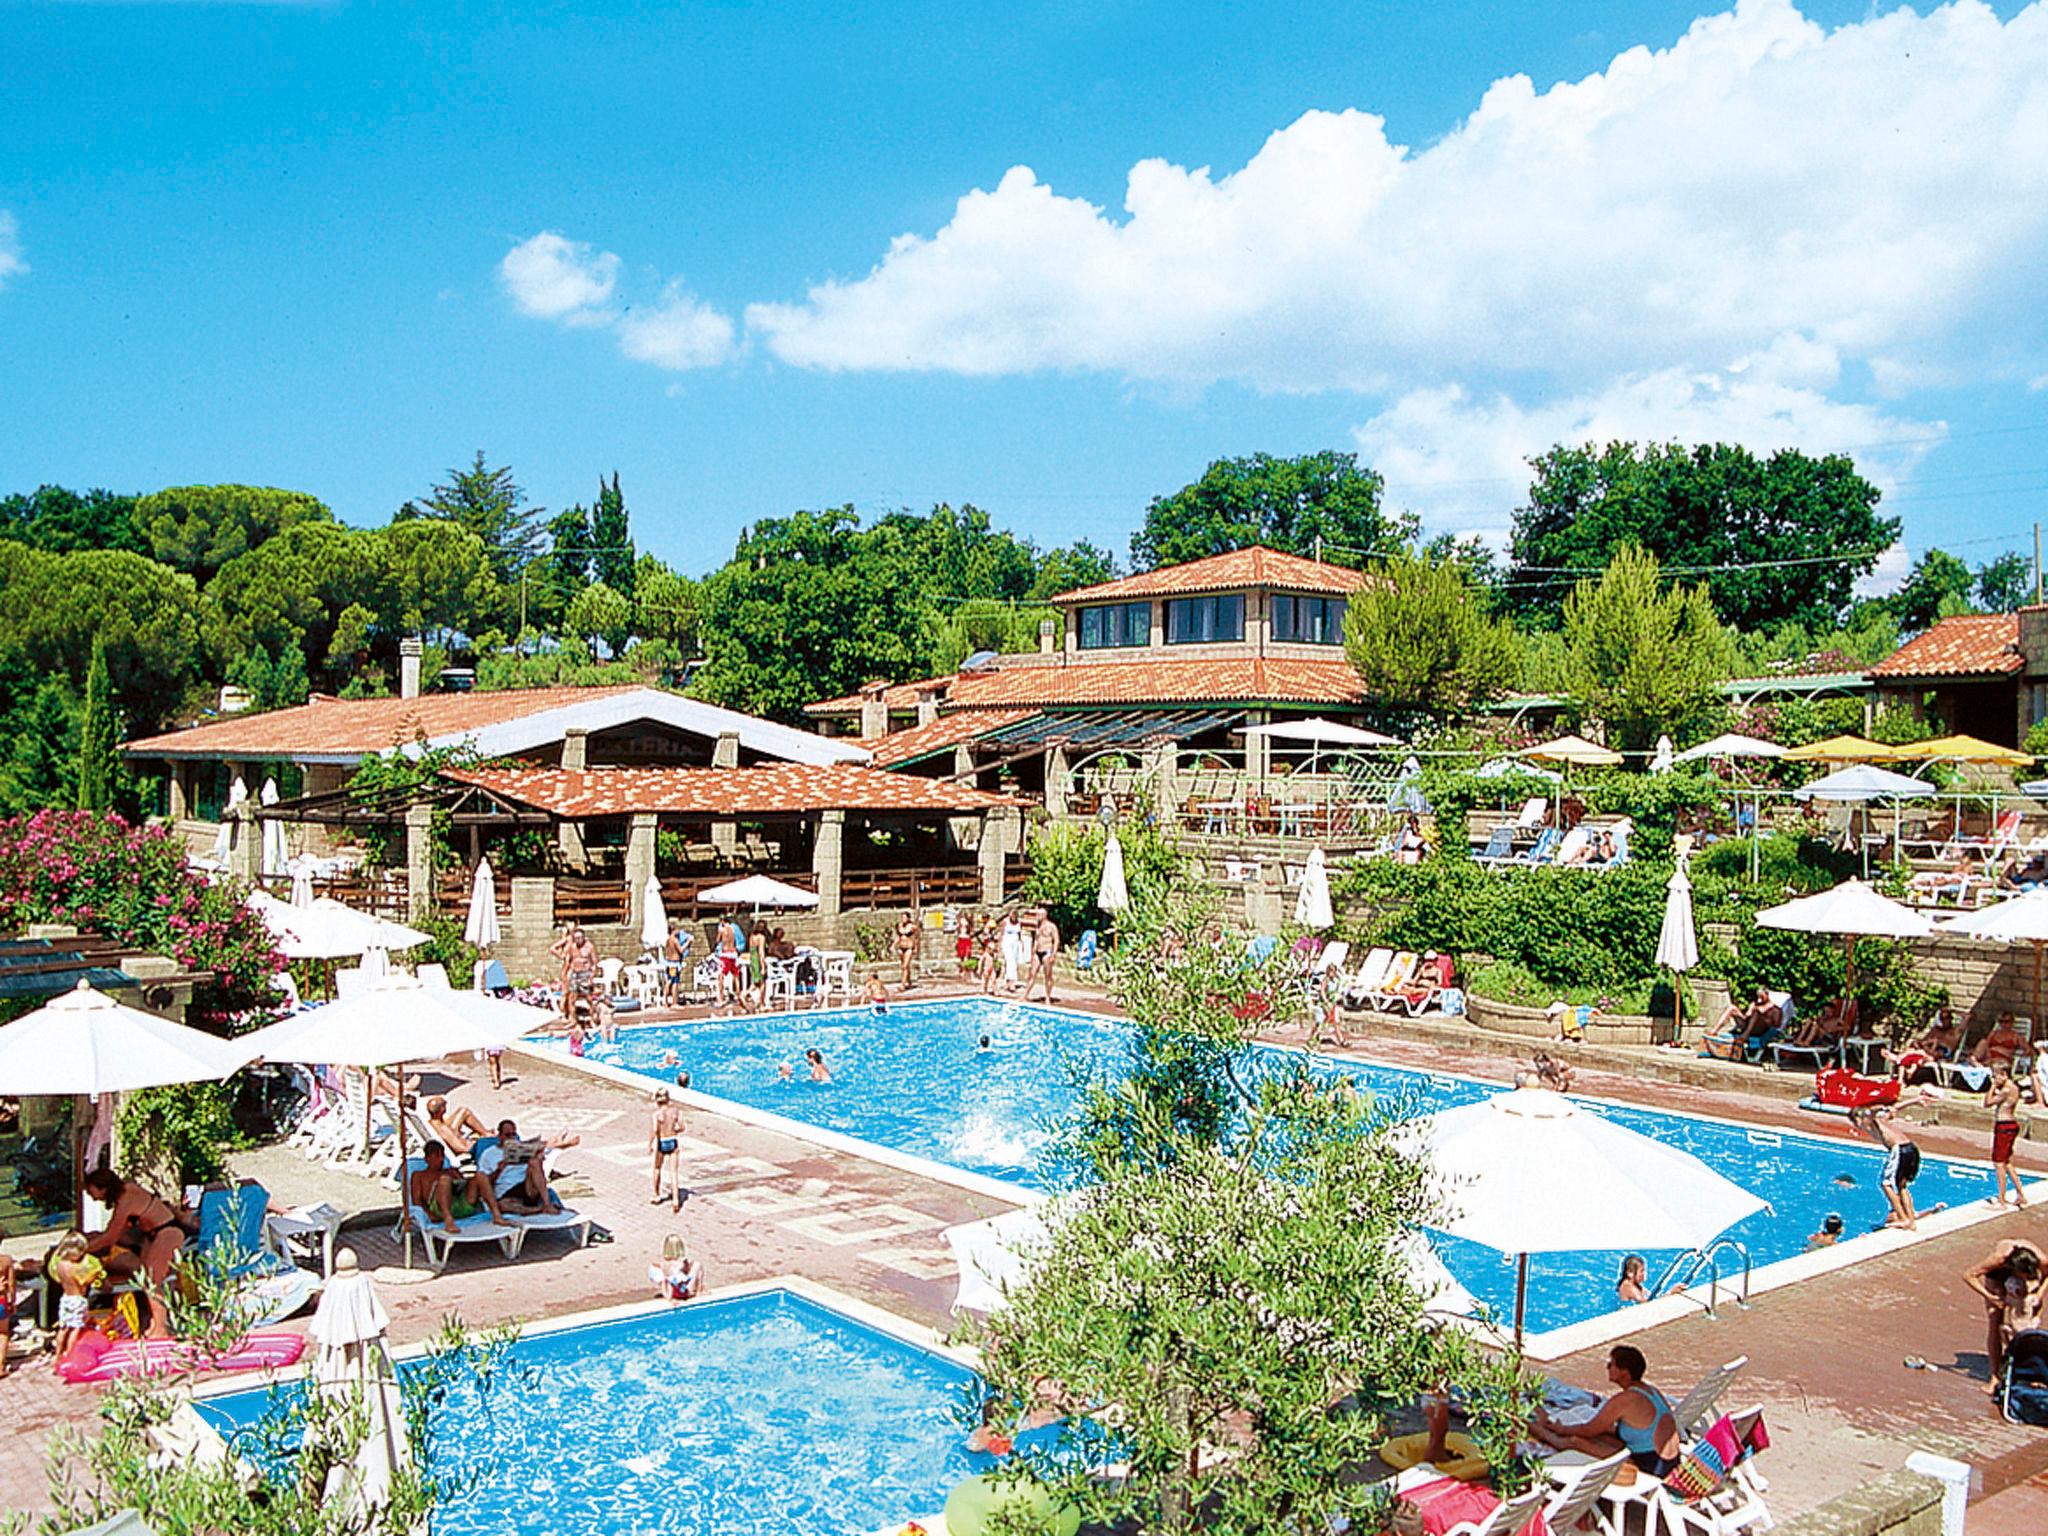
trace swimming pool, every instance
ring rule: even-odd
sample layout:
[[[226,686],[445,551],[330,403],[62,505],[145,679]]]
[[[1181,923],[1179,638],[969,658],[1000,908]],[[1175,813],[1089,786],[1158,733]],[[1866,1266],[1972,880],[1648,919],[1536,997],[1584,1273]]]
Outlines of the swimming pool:
[[[1050,1126],[1076,1098],[1076,1070],[1098,1071],[1128,1057],[1131,1031],[1118,1020],[991,999],[966,998],[893,1006],[885,1015],[862,1009],[758,1015],[625,1029],[613,1045],[592,1045],[590,1059],[666,1084],[685,1069],[699,1092],[1008,1183],[1042,1189],[1035,1163]],[[1875,1146],[1581,1099],[1611,1120],[1689,1152],[1771,1204],[1730,1231],[1758,1267],[1802,1253],[1827,1214],[1840,1212],[1851,1235],[1870,1231],[1885,1215],[1877,1178],[1882,1158]],[[1532,1332],[1561,1328],[1612,1311],[1620,1251],[1532,1256],[1527,1315]],[[1466,1078],[1312,1056],[1312,1069],[1326,1077],[1345,1076],[1409,1113],[1424,1114],[1485,1098],[1501,1087]],[[1489,1248],[1439,1235],[1436,1240],[1450,1269],[1472,1294],[1502,1315],[1513,1315],[1513,1263]],[[1913,1191],[1921,1211],[1984,1200],[1993,1187],[1983,1167],[1927,1156]],[[803,1052],[819,1048],[834,1074],[831,1083],[811,1084],[803,1073]],[[1647,1252],[1653,1281],[1677,1253]],[[1297,1054],[1271,1050],[1269,1061],[1298,1059]],[[792,1081],[777,1075],[785,1061],[795,1068]]]
[[[973,1376],[961,1366],[794,1294],[778,1290],[524,1336],[509,1356],[528,1378],[481,1410],[472,1387],[457,1386],[438,1412],[438,1474],[481,1473],[475,1485],[435,1512],[434,1536],[628,1536],[705,1533],[847,1536],[938,1510],[959,1480],[993,1463],[966,1450],[956,1411]],[[225,1433],[260,1419],[273,1401],[268,1389],[204,1399],[201,1407]]]

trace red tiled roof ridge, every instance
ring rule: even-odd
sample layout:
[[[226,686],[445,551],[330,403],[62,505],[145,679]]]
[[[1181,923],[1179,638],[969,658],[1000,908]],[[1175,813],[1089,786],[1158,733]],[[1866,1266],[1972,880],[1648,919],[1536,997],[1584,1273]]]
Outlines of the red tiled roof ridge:
[[[358,733],[333,743],[333,750],[354,750],[368,744],[380,748],[411,739],[416,732],[434,735],[443,730],[475,728],[538,712],[537,705],[550,707],[645,690],[661,691],[652,683],[565,685],[355,699],[315,696],[303,704],[278,710],[239,712],[128,743],[123,750],[145,756],[148,748],[187,750],[210,745],[212,740],[251,741],[252,749],[274,743],[317,718],[319,730]],[[297,743],[284,750],[324,750],[320,743]],[[220,750],[238,750],[232,743]]]
[[[1364,572],[1349,567],[1313,560],[1262,545],[1252,545],[1057,594],[1049,600],[1060,604],[1227,590],[1240,587],[1274,587],[1315,592],[1346,593],[1360,589],[1368,579]]]
[[[1019,805],[1014,798],[910,774],[892,773],[865,765],[776,763],[734,768],[671,767],[525,768],[476,768],[447,771],[446,778],[479,786],[566,819],[643,813],[689,815],[797,814],[828,809],[954,813]]]
[[[2019,652],[2020,626],[2018,614],[1973,614],[1941,619],[1869,670],[1872,678],[1933,677],[2001,674],[2020,671],[2024,662]]]

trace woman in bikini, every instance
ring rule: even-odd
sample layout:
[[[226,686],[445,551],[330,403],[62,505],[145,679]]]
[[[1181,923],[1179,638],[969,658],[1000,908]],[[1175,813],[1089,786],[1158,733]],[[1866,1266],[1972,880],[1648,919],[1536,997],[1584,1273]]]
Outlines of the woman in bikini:
[[[139,1184],[125,1180],[109,1169],[98,1169],[84,1178],[84,1191],[111,1210],[106,1228],[88,1238],[88,1251],[103,1263],[108,1274],[118,1281],[142,1275],[150,1304],[147,1331],[151,1339],[171,1337],[163,1287],[188,1235],[175,1207]]]

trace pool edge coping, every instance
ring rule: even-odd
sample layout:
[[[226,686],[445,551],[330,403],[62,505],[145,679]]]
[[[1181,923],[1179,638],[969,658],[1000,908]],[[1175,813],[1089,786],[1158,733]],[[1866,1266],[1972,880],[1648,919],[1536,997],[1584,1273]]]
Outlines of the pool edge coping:
[[[670,1093],[696,1109],[853,1156],[1017,1207],[1035,1205],[1048,1194],[724,1098],[669,1084]],[[1842,1243],[1772,1261],[1753,1269],[1747,1295],[1752,1297],[1840,1270],[1994,1219],[2013,1208],[1975,1200],[1922,1216],[1914,1230],[1880,1229],[1858,1236],[1858,1246]],[[1609,1311],[1562,1327],[1523,1335],[1523,1357],[1545,1363],[1688,1317],[1726,1315],[1708,1312],[1705,1292],[1675,1291],[1646,1302]],[[521,1039],[509,1049],[648,1095],[662,1083],[648,1075]],[[1476,1075],[1437,1071],[1383,1060],[1354,1050],[1315,1050],[1289,1042],[1253,1040],[1254,1046],[1293,1055],[1344,1061],[1422,1077],[1443,1077],[1511,1091],[1512,1085]],[[1593,1094],[1571,1094],[1572,1099],[1613,1108],[1679,1116],[1742,1130],[1828,1143],[1842,1140],[1805,1130],[1758,1126],[1729,1116],[1685,1109],[1660,1109]],[[1000,997],[998,1004],[1066,1014],[1096,1024],[1130,1021],[1122,1015]],[[1508,1340],[1511,1327],[1478,1318],[1457,1318],[1453,1323],[1496,1345]],[[728,1021],[753,1015],[728,1015],[699,1020],[648,1021],[619,1026],[620,1032]],[[872,1013],[867,1004],[783,1012],[782,1017]],[[977,1000],[986,994],[909,999],[893,1006],[907,1008]],[[2036,1200],[2048,1200],[2048,1176],[2021,1182],[2032,1209]],[[1989,1171],[1987,1160],[1941,1155],[1941,1161]],[[1738,1305],[1732,1293],[1716,1306]]]

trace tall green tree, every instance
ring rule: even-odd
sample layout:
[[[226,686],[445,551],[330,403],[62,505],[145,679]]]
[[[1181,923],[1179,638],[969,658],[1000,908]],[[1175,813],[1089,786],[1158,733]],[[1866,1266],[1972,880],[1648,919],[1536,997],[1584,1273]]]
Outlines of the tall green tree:
[[[601,582],[594,582],[582,590],[571,603],[564,621],[565,633],[583,642],[595,652],[600,646],[607,657],[618,658],[632,637],[635,611],[632,599]]]
[[[589,514],[589,530],[596,578],[618,593],[629,598],[633,595],[635,557],[629,517],[616,470],[607,484],[600,476],[599,492]]]
[[[174,487],[142,497],[134,505],[133,520],[152,557],[205,585],[224,565],[292,527],[307,522],[332,522],[332,514],[325,504],[307,493],[256,486],[228,484]]]
[[[1368,693],[1398,708],[1424,710],[1440,716],[1459,713],[1508,691],[1515,682],[1521,664],[1517,638],[1505,622],[1490,616],[1464,565],[1398,555],[1376,566],[1373,580],[1349,600],[1344,633],[1345,653]]]
[[[1854,587],[1899,535],[1899,520],[1878,515],[1879,492],[1843,454],[1815,457],[1787,449],[1760,461],[1748,448],[1722,443],[1695,445],[1611,443],[1604,448],[1559,445],[1535,458],[1528,502],[1514,513],[1506,601],[1521,623],[1536,628],[1560,623],[1564,601],[1580,578],[1599,572],[1623,545],[1634,544],[1681,573],[1697,573],[1722,621],[1740,630],[1764,630],[1790,620],[1819,630],[1833,627],[1852,598]]]
[[[27,495],[15,494],[0,499],[0,538],[12,539],[46,552],[61,553],[101,549],[148,553],[148,546],[134,524],[135,496],[96,489],[80,492],[45,484]]]
[[[1660,733],[1679,734],[1686,725],[1720,706],[1719,684],[1732,674],[1734,642],[1717,617],[1704,587],[1665,586],[1656,556],[1632,545],[1623,545],[1598,580],[1581,581],[1566,600],[1563,615],[1568,691],[1590,716],[1606,723],[1611,744],[1628,751],[1648,749]]]
[[[103,644],[113,693],[120,715],[138,728],[155,726],[174,712],[201,678],[205,661],[199,596],[192,578],[139,555],[114,550],[48,554],[0,541],[0,647],[17,646],[39,668],[61,672],[77,688],[82,689],[95,644]]]
[[[1117,574],[1114,556],[1087,540],[1078,540],[1073,545],[1048,551],[1041,557],[1037,574],[1025,596],[1032,599],[1043,599],[1113,580]]]
[[[642,554],[637,561],[634,586],[635,632],[644,638],[667,645],[677,663],[693,659],[700,648],[704,599],[700,583],[673,570],[652,555]]]
[[[394,517],[394,524],[430,517],[452,521],[477,536],[489,552],[493,567],[500,581],[511,585],[539,552],[544,508],[529,505],[509,466],[490,467],[481,449],[470,466],[449,468],[446,481],[435,486],[420,503],[407,502]]]
[[[120,724],[115,712],[104,643],[96,640],[93,646],[87,674],[79,731],[79,743],[77,809],[91,811],[112,810],[123,767],[119,756]]]
[[[1130,546],[1134,565],[1141,570],[1180,563],[1254,545],[1261,545],[1310,557],[1321,543],[1324,559],[1353,566],[1406,545],[1416,531],[1412,520],[1389,514],[1383,507],[1384,480],[1376,471],[1359,465],[1355,454],[1327,451],[1286,459],[1263,454],[1213,462],[1197,481],[1171,494],[1154,498]]]
[[[1964,561],[1939,548],[1929,548],[1914,565],[1898,592],[1882,600],[1896,617],[1901,629],[1909,635],[1930,628],[1939,618],[1970,610],[1970,597],[1977,580]]]
[[[1977,603],[1987,612],[2012,612],[2034,600],[2034,574],[2032,563],[2018,552],[2008,552],[1978,567],[1975,578]]]
[[[333,521],[300,524],[229,562],[205,588],[208,627],[216,654],[228,659],[259,651],[274,659],[293,649],[319,665],[319,682],[337,692],[373,654],[394,658],[402,632],[394,627],[398,588],[386,529],[355,529]]]

